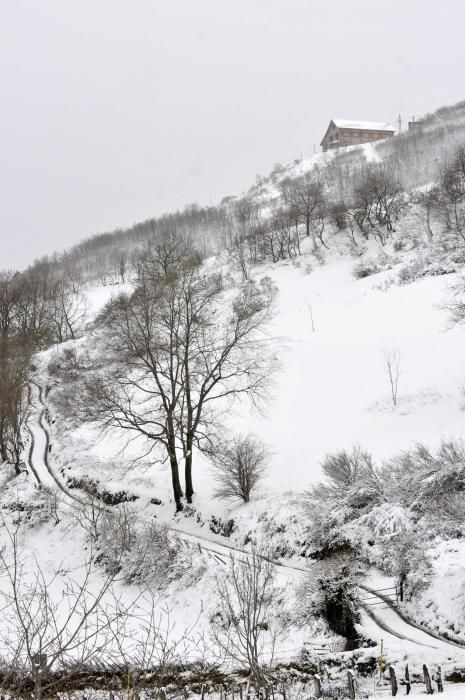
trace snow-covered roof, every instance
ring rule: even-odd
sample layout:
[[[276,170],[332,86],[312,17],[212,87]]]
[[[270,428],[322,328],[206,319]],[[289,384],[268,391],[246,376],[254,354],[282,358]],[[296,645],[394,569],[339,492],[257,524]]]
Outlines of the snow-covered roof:
[[[346,129],[368,130],[381,131],[393,131],[395,130],[392,124],[379,122],[359,121],[339,119],[334,119],[332,120],[336,127]]]

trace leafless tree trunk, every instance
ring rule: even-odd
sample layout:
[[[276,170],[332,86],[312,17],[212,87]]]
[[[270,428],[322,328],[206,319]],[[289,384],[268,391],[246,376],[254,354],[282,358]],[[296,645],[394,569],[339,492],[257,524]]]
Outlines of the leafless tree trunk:
[[[279,593],[274,580],[274,567],[265,550],[254,549],[248,557],[241,561],[231,558],[227,574],[224,578],[218,579],[217,588],[221,611],[211,619],[213,641],[224,651],[228,658],[247,665],[257,688],[265,685],[267,673],[266,668],[272,665],[274,655],[275,645],[279,634],[278,627],[275,623],[276,612],[273,608]],[[268,658],[264,660],[265,652]]]
[[[393,406],[396,407],[398,400],[398,384],[401,371],[401,356],[398,348],[390,348],[384,350],[383,353],[384,361],[390,387]]]

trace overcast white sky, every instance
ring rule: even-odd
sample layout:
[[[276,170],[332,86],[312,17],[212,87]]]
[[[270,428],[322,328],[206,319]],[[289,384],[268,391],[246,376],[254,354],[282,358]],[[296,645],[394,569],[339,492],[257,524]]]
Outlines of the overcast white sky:
[[[91,234],[111,230],[192,202],[217,203],[224,195],[239,193],[251,185],[257,173],[266,174],[277,161],[286,162],[314,148],[332,117],[390,121],[400,112],[405,119],[465,98],[464,0],[392,0],[383,3],[361,0],[0,0],[0,268],[26,266],[36,257],[70,245]]]

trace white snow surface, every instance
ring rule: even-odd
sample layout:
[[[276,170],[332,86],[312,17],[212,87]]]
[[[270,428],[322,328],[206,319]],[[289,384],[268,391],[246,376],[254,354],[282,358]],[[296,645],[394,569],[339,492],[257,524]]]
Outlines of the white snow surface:
[[[282,370],[277,379],[273,400],[264,416],[251,413],[243,406],[240,414],[231,418],[231,427],[253,431],[271,445],[275,455],[267,484],[276,491],[305,488],[320,477],[320,463],[326,453],[359,444],[373,453],[376,460],[381,460],[420,441],[435,446],[441,438],[463,434],[464,332],[457,328],[447,330],[447,313],[436,308],[445,298],[452,278],[428,278],[405,287],[392,287],[385,293],[374,288],[386,275],[382,274],[356,281],[352,276],[353,260],[342,259],[332,261],[308,274],[290,264],[263,269],[279,286],[279,309],[272,330],[278,341]],[[398,407],[392,407],[383,355],[384,349],[398,347],[402,358]],[[202,492],[209,485],[203,469],[196,479],[202,478]],[[313,332],[309,306],[316,326]]]
[[[395,129],[391,123],[383,122],[359,121],[355,120],[337,119],[333,119],[334,124],[339,128],[359,130],[391,131],[395,131]]]
[[[269,331],[282,366],[264,416],[256,413],[244,402],[228,417],[228,429],[254,433],[268,443],[273,454],[263,494],[247,506],[231,506],[211,500],[212,490],[208,461],[196,453],[194,467],[195,505],[205,521],[210,514],[235,518],[244,534],[266,515],[268,524],[291,522],[294,529],[305,525],[293,493],[311,487],[321,476],[321,461],[327,453],[359,444],[372,453],[377,463],[420,441],[434,449],[442,438],[463,437],[463,398],[465,333],[462,328],[448,328],[447,312],[440,307],[457,275],[424,278],[406,286],[389,285],[381,292],[382,282],[392,276],[392,270],[357,281],[351,274],[356,260],[339,250],[335,239],[323,266],[309,253],[309,241],[302,242],[303,256],[297,262],[263,265],[252,272],[257,276],[269,275],[279,287],[278,311]],[[142,519],[153,519],[172,528],[172,535],[188,542],[193,558],[193,575],[189,585],[185,579],[172,583],[162,598],[175,607],[179,626],[194,622],[200,614],[199,631],[208,629],[208,606],[214,598],[215,577],[222,566],[211,555],[229,556],[228,539],[213,535],[195,518],[173,515],[169,467],[155,463],[151,457],[140,457],[144,448],[137,440],[125,448],[126,437],[116,431],[105,435],[91,422],[75,427],[58,414],[50,426],[53,448],[48,460],[61,480],[69,476],[95,478],[109,491],[127,490],[140,497],[135,507]],[[363,631],[377,641],[383,638],[391,659],[465,665],[465,651],[438,642],[398,621],[390,609],[378,611],[385,624],[408,639],[384,632],[367,614],[362,618]],[[69,570],[82,565],[83,552],[70,520],[57,526],[39,525],[30,535],[28,546],[53,572],[65,559]],[[461,546],[455,552],[443,545],[437,559],[434,600],[436,618],[453,614],[462,621],[465,579]],[[398,406],[392,406],[383,353],[388,348],[400,349],[401,369]],[[291,600],[306,568],[312,564],[296,556],[278,574]],[[282,646],[284,656],[293,653],[322,629],[301,628],[288,630]],[[86,291],[94,317],[112,294],[122,291],[123,285]],[[32,499],[33,478],[22,478],[7,487],[19,498]],[[47,384],[46,363],[60,350],[54,347],[39,356],[38,376]],[[372,571],[369,584],[379,588],[388,580]],[[92,346],[91,335],[76,341],[76,347]],[[150,505],[151,497],[161,498],[163,506]],[[37,453],[44,449],[41,441]]]
[[[282,369],[277,375],[272,397],[263,416],[242,402],[228,418],[226,428],[244,433],[252,432],[270,445],[273,454],[266,486],[273,493],[305,489],[320,478],[320,463],[327,453],[357,444],[370,451],[378,462],[419,442],[435,448],[442,438],[463,436],[465,367],[464,356],[465,334],[463,328],[449,328],[447,311],[438,308],[446,299],[455,275],[429,277],[405,286],[394,285],[383,291],[377,288],[392,271],[357,280],[351,275],[355,260],[333,254],[322,267],[312,258],[301,258],[298,266],[289,262],[259,267],[254,274],[270,276],[279,287],[278,310],[269,332],[273,338]],[[68,437],[86,443],[90,454],[104,461],[119,459],[124,439],[115,433],[106,437],[86,424]],[[402,355],[398,405],[393,407],[383,352],[396,347]],[[207,499],[212,491],[208,464],[200,455],[196,455],[195,476],[197,491]],[[155,468],[149,477],[159,484],[162,473],[168,479],[168,469]],[[135,456],[142,447],[135,442],[125,456]],[[100,301],[103,289],[98,289],[96,295]],[[313,268],[309,274],[305,269],[309,263]],[[313,332],[310,310],[316,327]],[[99,304],[94,297],[94,309]]]
[[[126,282],[127,283],[110,284],[91,287],[84,291],[86,302],[87,318],[89,320],[93,319],[100,310],[114,297],[120,294],[132,291],[133,287],[132,283]]]

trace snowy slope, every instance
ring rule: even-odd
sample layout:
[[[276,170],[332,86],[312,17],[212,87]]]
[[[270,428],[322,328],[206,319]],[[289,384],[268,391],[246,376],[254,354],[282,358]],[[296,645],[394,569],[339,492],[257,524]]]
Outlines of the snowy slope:
[[[61,354],[63,348],[52,347],[37,358],[37,380],[47,391],[52,449],[50,459],[60,484],[71,478],[97,479],[108,492],[126,491],[138,498],[133,508],[140,520],[167,525],[173,537],[185,543],[190,568],[163,592],[163,603],[175,606],[178,630],[198,620],[199,632],[207,632],[214,596],[216,575],[225,569],[211,554],[229,555],[225,543],[242,548],[249,532],[262,527],[262,537],[275,543],[305,539],[305,510],[300,508],[297,495],[320,478],[320,464],[326,453],[358,444],[372,452],[377,463],[420,440],[434,448],[443,437],[464,437],[463,402],[465,332],[459,328],[448,329],[447,312],[440,308],[456,275],[428,277],[408,285],[382,285],[395,273],[395,269],[357,281],[352,274],[355,261],[334,239],[323,265],[311,255],[309,241],[302,242],[303,257],[297,261],[257,267],[252,274],[272,277],[279,289],[278,311],[269,331],[282,367],[265,415],[256,414],[244,402],[228,419],[228,427],[235,431],[254,432],[268,443],[273,454],[262,497],[246,506],[231,506],[211,500],[211,482],[208,462],[199,455],[195,456],[194,473],[198,519],[188,515],[173,517],[169,466],[154,463],[137,440],[126,447],[126,437],[115,431],[104,435],[97,425],[86,422],[78,426],[54,409],[54,396],[61,379],[47,373],[48,362]],[[429,645],[425,635],[407,628],[388,612],[383,613],[386,624],[402,635],[389,634],[365,614],[362,620],[363,632],[378,642],[383,636],[391,659],[410,658],[420,665],[426,660],[465,667],[465,652],[439,643]],[[37,555],[52,574],[66,561],[67,570],[82,566],[83,555],[81,538],[75,534],[68,500],[64,495],[60,524],[40,523],[28,536],[28,550]],[[443,561],[438,563],[435,590],[452,584],[454,614],[461,620],[464,575],[456,553],[442,551]],[[298,648],[329,631],[316,620],[313,626],[287,628],[281,647],[284,656],[298,653]],[[296,597],[302,570],[312,566],[295,551],[278,577],[286,590],[289,610]],[[402,358],[398,407],[392,407],[382,351],[393,346],[399,348]],[[212,546],[207,521],[211,514],[236,520],[239,530],[229,542],[219,535]],[[93,317],[110,297],[123,287],[87,289]],[[429,590],[443,627],[447,625],[449,601]],[[16,482],[25,501],[40,497],[31,478]],[[66,349],[95,349],[91,333],[86,337],[66,343]],[[36,409],[32,416],[32,431],[37,439],[36,460],[44,448]],[[162,499],[161,507],[150,503],[152,498]],[[122,594],[129,597],[135,593],[128,587]],[[38,471],[48,477],[42,464],[37,464]],[[11,488],[4,498],[13,499]],[[374,246],[369,255],[379,253]]]
[[[447,312],[438,308],[446,299],[455,275],[429,277],[405,286],[394,285],[383,291],[378,288],[392,271],[357,280],[352,275],[354,259],[333,252],[324,265],[315,264],[314,258],[302,258],[298,267],[290,263],[262,266],[254,271],[256,275],[269,275],[279,287],[278,312],[270,329],[282,367],[277,377],[272,399],[263,417],[243,403],[228,419],[228,428],[242,432],[252,431],[269,443],[273,453],[272,463],[266,486],[273,492],[304,489],[320,477],[320,462],[328,452],[358,444],[372,452],[376,461],[383,460],[419,441],[435,447],[443,437],[459,437],[464,435],[463,415],[465,371],[464,353],[465,334],[462,328],[449,328]],[[89,453],[99,460],[121,460],[122,436],[103,437],[97,427],[93,433],[87,426],[68,436],[86,442]],[[383,353],[388,348],[398,348],[402,356],[398,407],[392,406]],[[210,486],[208,465],[198,454],[195,469],[197,491],[208,497]],[[134,456],[141,447],[131,446],[125,457]],[[160,471],[155,467],[152,474],[158,483]],[[103,293],[96,290],[97,299]]]
[[[443,436],[463,434],[462,388],[465,372],[463,357],[465,335],[461,329],[446,330],[447,314],[434,308],[446,297],[451,278],[429,278],[405,287],[393,287],[384,293],[374,288],[381,282],[381,274],[357,281],[351,277],[352,260],[336,260],[307,274],[289,265],[267,270],[280,288],[279,312],[275,324],[275,332],[281,336],[283,371],[278,378],[274,401],[265,418],[244,416],[243,427],[248,425],[271,444],[276,453],[270,484],[278,490],[306,487],[319,476],[319,463],[326,453],[357,443],[373,452],[375,459],[382,459],[419,441],[435,444]],[[399,405],[395,410],[390,403],[389,390],[383,359],[383,349],[399,347],[402,357]],[[308,303],[311,307],[315,325],[313,333]]]

